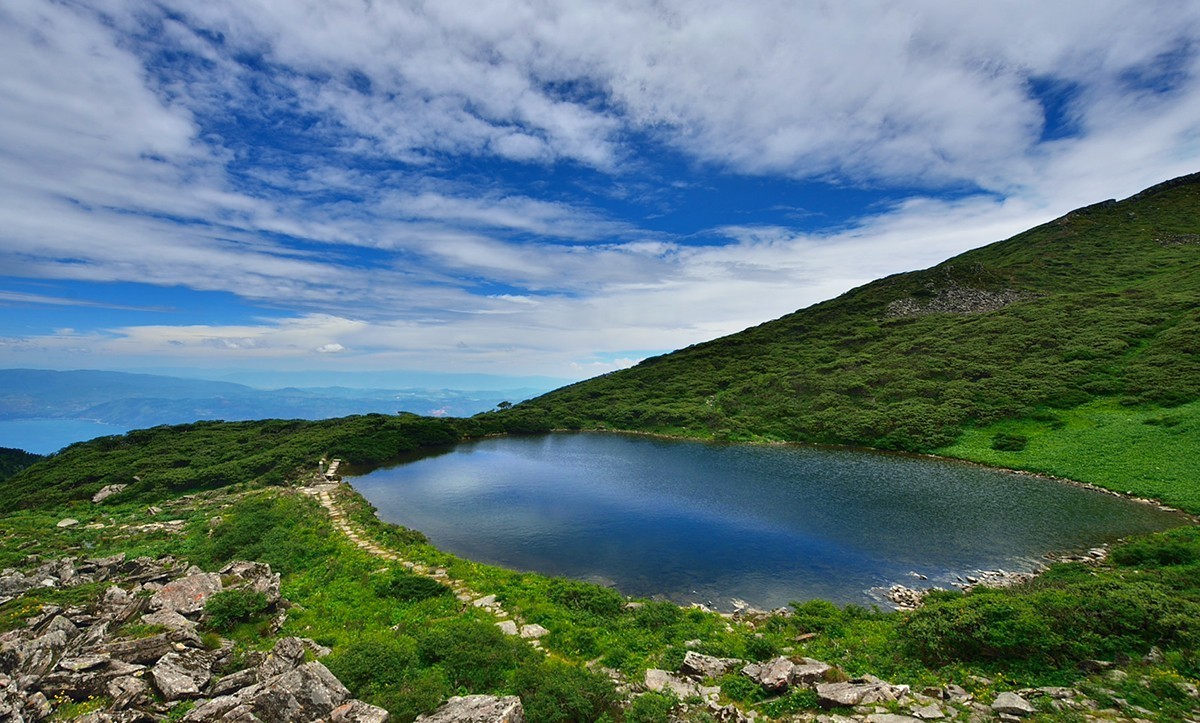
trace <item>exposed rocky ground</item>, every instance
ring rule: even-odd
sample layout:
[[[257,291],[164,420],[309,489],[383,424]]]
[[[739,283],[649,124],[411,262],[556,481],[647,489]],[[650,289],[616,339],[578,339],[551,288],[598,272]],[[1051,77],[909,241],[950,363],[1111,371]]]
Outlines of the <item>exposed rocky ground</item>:
[[[798,689],[807,691],[824,712],[795,713],[786,720],[809,723],[919,723],[923,721],[950,721],[1015,723],[1047,716],[1069,716],[1061,719],[1089,722],[1112,721],[1143,721],[1155,715],[1116,697],[1114,708],[1106,708],[1077,689],[1066,687],[1040,687],[1001,692],[989,701],[979,699],[960,685],[951,684],[914,691],[907,685],[896,685],[867,674],[853,679],[834,666],[807,657],[779,657],[763,662],[748,662],[740,659],[716,658],[688,650],[677,674],[661,670],[647,670],[644,685],[645,690],[671,692],[683,702],[676,708],[676,721],[712,720],[724,723],[749,723],[758,717],[755,713],[746,714],[733,704],[720,704],[720,688],[705,683],[732,672],[745,676],[773,695],[783,695]],[[1105,661],[1089,661],[1090,668],[1114,682],[1127,674]],[[1197,715],[1200,719],[1200,693],[1193,684],[1183,683],[1187,695],[1197,699]],[[992,681],[969,681],[991,685]]]
[[[920,316],[936,313],[949,313],[964,314],[994,311],[1014,303],[1034,298],[1030,293],[1009,289],[994,291],[966,287],[951,282],[946,286],[932,292],[932,296],[925,300],[909,297],[895,300],[887,306],[887,318]]]
[[[209,599],[225,590],[245,590],[261,594],[271,609],[276,610],[275,628],[286,614],[286,601],[281,598],[279,576],[263,563],[234,561],[217,572],[206,572],[170,557],[127,560],[124,555],[94,559],[65,558],[43,563],[27,573],[11,570],[0,572],[0,592],[10,604],[20,604],[20,596],[34,587],[72,587],[87,583],[110,583],[91,605],[68,607],[41,605],[23,626],[0,635],[0,721],[40,721],[54,715],[94,723],[174,720],[198,721],[383,723],[388,712],[351,698],[348,691],[317,658],[330,652],[312,641],[293,637],[280,638],[270,652],[236,656],[231,642],[197,630]]]

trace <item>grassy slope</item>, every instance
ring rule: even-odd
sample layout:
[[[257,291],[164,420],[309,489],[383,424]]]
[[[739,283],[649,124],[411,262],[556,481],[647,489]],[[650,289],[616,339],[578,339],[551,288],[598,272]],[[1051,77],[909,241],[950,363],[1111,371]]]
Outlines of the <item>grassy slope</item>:
[[[1092,481],[1107,485],[1113,476],[1138,476],[1141,460],[1154,454],[1158,444],[1184,433],[1199,448],[1195,406],[1182,406],[1175,412],[1152,411],[1200,399],[1200,203],[1200,176],[1166,183],[1121,202],[1092,206],[1004,241],[963,254],[930,269],[885,278],[825,302],[734,335],[647,360],[633,368],[567,387],[517,406],[510,413],[532,424],[576,428],[617,428],[726,439],[808,441],[947,453],[981,460],[979,431],[999,422],[1045,418],[1084,405],[1100,405],[1117,425],[1140,424],[1141,417],[1176,414],[1190,421],[1125,441],[1123,453],[1109,459],[1110,471]],[[889,304],[907,299],[920,305],[937,299],[951,289],[1019,293],[1023,300],[992,312],[890,316]],[[1096,471],[1043,453],[995,460],[1014,466]],[[1065,433],[1055,435],[1055,447],[1074,457]],[[1186,484],[1196,485],[1195,467],[1179,471]],[[1171,494],[1175,502],[1195,496]]]

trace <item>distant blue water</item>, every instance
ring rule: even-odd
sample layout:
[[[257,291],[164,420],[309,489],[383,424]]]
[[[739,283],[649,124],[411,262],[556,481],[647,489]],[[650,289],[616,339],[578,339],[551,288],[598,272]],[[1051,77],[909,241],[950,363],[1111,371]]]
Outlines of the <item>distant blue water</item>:
[[[718,445],[603,434],[561,434],[538,437],[499,438],[463,444],[449,452],[351,478],[352,485],[377,507],[382,518],[424,532],[437,547],[471,559],[511,568],[596,581],[636,596],[662,595],[681,603],[706,602],[728,610],[734,597],[764,608],[815,598],[861,603],[879,602],[868,590],[893,583],[947,586],[954,574],[981,569],[1027,570],[1046,552],[1080,550],[1133,533],[1165,529],[1183,523],[1183,518],[1115,497],[1060,483],[954,462],[866,452],[793,446]],[[928,575],[930,582],[920,583],[911,573]]]
[[[73,443],[108,435],[123,434],[132,428],[84,420],[64,419],[29,419],[27,420],[0,420],[0,447],[15,448],[38,454],[49,454]]]

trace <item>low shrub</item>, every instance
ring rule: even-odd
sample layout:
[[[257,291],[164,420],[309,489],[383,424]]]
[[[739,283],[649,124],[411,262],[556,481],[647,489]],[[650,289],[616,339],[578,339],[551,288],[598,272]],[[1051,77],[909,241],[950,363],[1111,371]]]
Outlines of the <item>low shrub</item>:
[[[991,448],[998,451],[1021,451],[1025,449],[1028,443],[1028,438],[1025,436],[1006,433],[998,433],[993,436],[991,444]]]
[[[454,593],[450,588],[433,579],[399,571],[395,571],[389,574],[377,577],[374,581],[374,588],[377,595],[405,602],[417,602],[438,597],[450,596]]]
[[[211,595],[205,604],[204,611],[208,626],[219,631],[228,631],[238,624],[249,621],[267,609],[268,605],[266,597],[263,593],[241,588],[218,592]]]

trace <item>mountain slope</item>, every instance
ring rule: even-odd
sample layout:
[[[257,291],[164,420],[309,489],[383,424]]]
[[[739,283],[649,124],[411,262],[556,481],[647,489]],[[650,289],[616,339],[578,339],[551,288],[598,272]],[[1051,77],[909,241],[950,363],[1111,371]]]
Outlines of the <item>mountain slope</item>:
[[[1053,419],[1054,410],[1114,399],[1125,405],[1178,405],[1200,397],[1200,173],[1163,183],[1120,202],[1108,201],[1078,210],[1012,238],[961,255],[929,269],[887,277],[825,302],[736,334],[645,361],[635,367],[560,389],[515,407],[509,414],[533,426],[624,429],[705,437],[842,443],[923,452],[952,443],[967,429],[1009,419]]]

